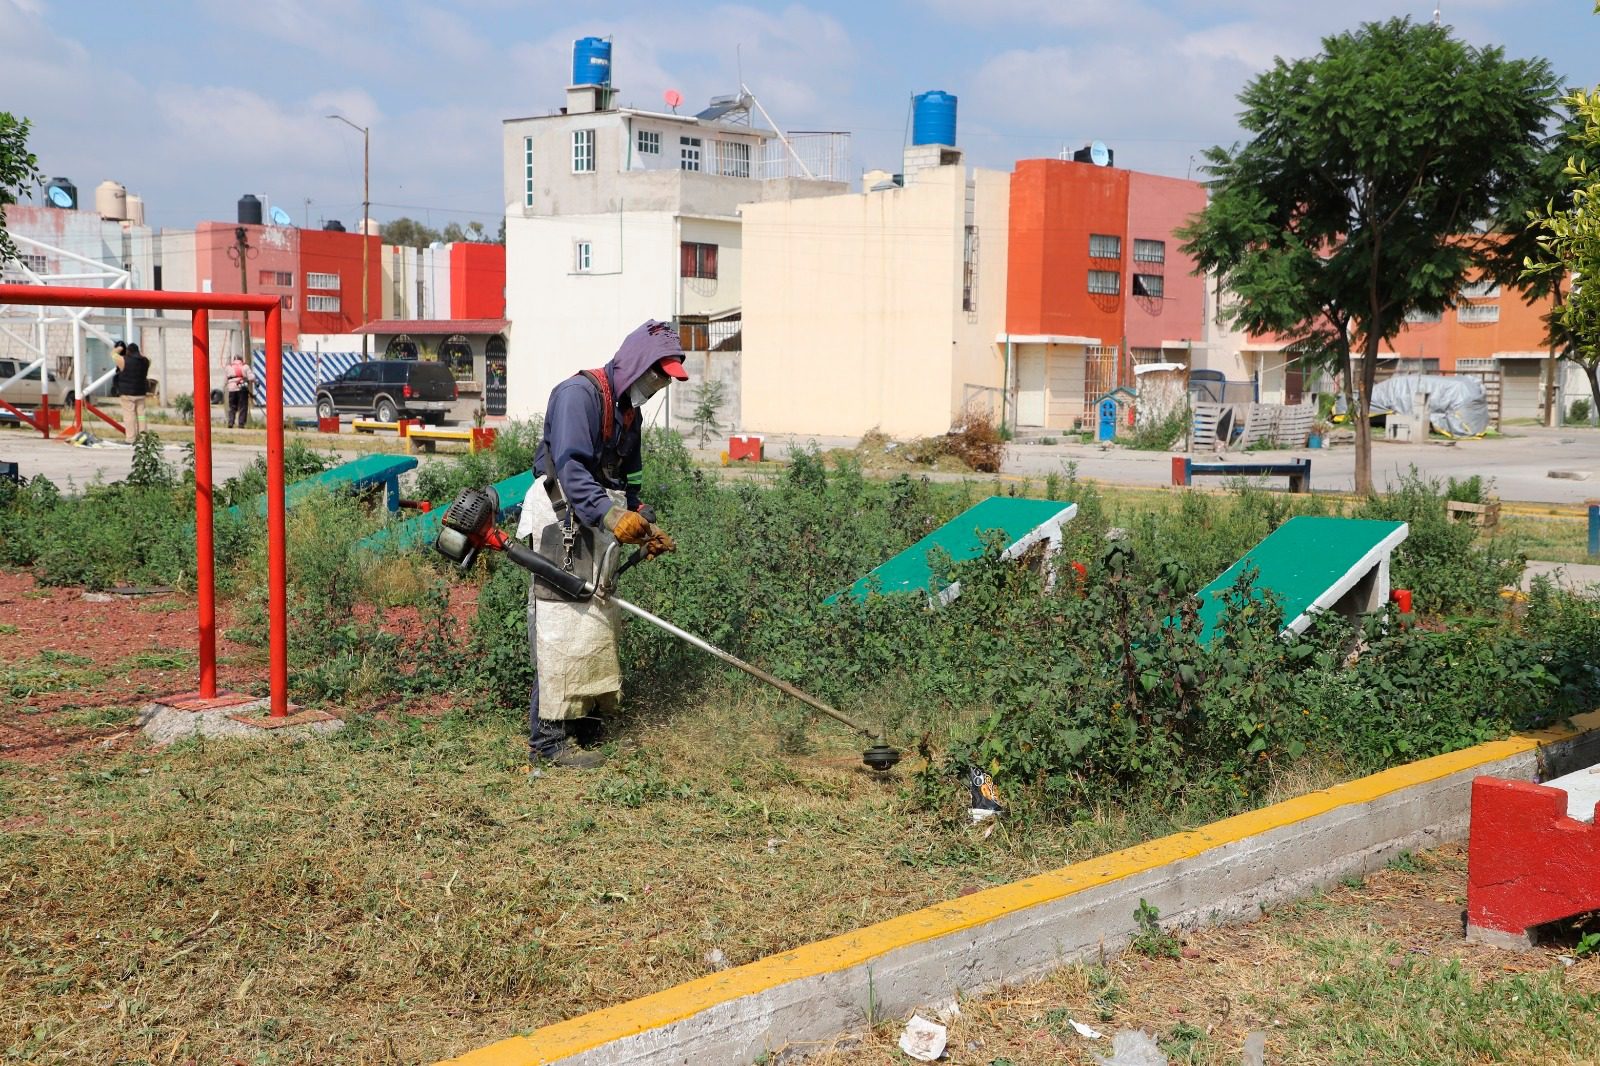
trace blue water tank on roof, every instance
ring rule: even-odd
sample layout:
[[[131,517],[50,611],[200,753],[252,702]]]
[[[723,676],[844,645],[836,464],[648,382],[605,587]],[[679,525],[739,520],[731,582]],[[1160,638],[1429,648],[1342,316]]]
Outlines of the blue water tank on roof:
[[[611,59],[612,43],[607,39],[596,37],[585,37],[575,41],[573,48],[573,85],[609,85],[611,81]]]
[[[956,142],[957,96],[942,91],[932,90],[918,94],[913,98],[912,145],[945,145],[954,147]]]

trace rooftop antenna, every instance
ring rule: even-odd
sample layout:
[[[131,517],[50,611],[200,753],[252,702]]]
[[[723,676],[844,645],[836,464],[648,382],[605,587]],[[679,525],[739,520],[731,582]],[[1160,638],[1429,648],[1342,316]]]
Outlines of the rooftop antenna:
[[[1442,21],[1442,16],[1440,7],[1437,3],[1433,13],[1433,25],[1437,27],[1441,25]]]
[[[783,131],[747,86],[741,80],[740,89],[742,94],[749,97],[750,101],[759,112],[776,134],[780,141],[808,180],[815,180],[815,176],[796,150]]]

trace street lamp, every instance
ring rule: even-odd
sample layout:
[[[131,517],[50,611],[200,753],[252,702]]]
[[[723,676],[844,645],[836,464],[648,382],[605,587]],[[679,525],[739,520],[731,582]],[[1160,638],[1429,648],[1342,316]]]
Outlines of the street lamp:
[[[369,249],[367,243],[368,236],[370,201],[369,187],[370,169],[370,132],[368,127],[360,126],[339,114],[329,114],[327,118],[340,121],[363,134],[363,214],[361,227],[362,247],[362,325],[364,329],[369,322],[369,297],[368,270]],[[363,333],[363,360],[369,359],[370,334]]]

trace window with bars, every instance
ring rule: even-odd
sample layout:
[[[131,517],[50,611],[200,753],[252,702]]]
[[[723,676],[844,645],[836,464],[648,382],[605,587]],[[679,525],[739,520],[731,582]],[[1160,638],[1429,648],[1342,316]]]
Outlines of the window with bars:
[[[1135,273],[1132,279],[1132,295],[1139,297],[1160,298],[1164,297],[1164,279],[1162,275],[1143,274]]]
[[[637,151],[642,154],[653,155],[659,155],[661,151],[661,135],[659,131],[641,130],[636,133]]]
[[[592,254],[592,243],[587,241],[574,242],[574,271],[580,273],[591,272],[593,267]]]
[[[1475,304],[1462,306],[1457,309],[1457,321],[1466,324],[1481,324],[1498,322],[1500,317],[1500,307],[1496,304]]]
[[[1406,313],[1403,320],[1409,324],[1435,324],[1442,321],[1442,314],[1438,312],[1430,312],[1414,309]]]
[[[1089,240],[1089,257],[1100,259],[1121,259],[1121,237],[1114,235],[1091,234]]]
[[[340,296],[310,295],[306,299],[306,311],[311,312],[338,312],[341,308]]]
[[[1473,282],[1462,286],[1460,293],[1461,297],[1471,299],[1493,298],[1501,296],[1501,284],[1492,280],[1486,279]]]
[[[534,153],[533,146],[534,140],[532,136],[525,136],[524,141],[524,205],[531,208],[534,203]]]
[[[746,179],[751,176],[751,155],[749,143],[741,141],[717,141],[716,146],[718,162],[718,174]]]
[[[717,266],[718,246],[714,244],[689,242],[682,242],[681,247],[681,276],[686,278],[717,279]]]
[[[1109,295],[1116,295],[1120,293],[1120,273],[1113,271],[1106,271],[1090,270],[1088,274],[1088,292],[1092,294]]]
[[[340,288],[340,275],[336,273],[328,273],[308,272],[306,276],[306,287],[312,289],[336,290]]]
[[[264,269],[259,271],[258,280],[259,285],[286,287],[293,285],[293,272],[277,271]]]
[[[581,129],[572,132],[572,173],[594,173],[596,168],[595,151],[595,129]]]
[[[680,169],[687,171],[701,171],[701,164],[702,141],[700,138],[680,137]]]
[[[1165,263],[1165,242],[1160,240],[1140,239],[1134,239],[1133,257],[1135,261],[1149,263]]]

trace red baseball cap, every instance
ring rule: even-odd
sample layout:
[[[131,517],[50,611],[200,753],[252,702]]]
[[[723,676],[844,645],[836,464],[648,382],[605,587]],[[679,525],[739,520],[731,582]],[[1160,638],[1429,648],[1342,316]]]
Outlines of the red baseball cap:
[[[655,365],[670,377],[677,380],[684,381],[688,380],[688,375],[682,363],[681,355],[674,354],[661,358]]]

